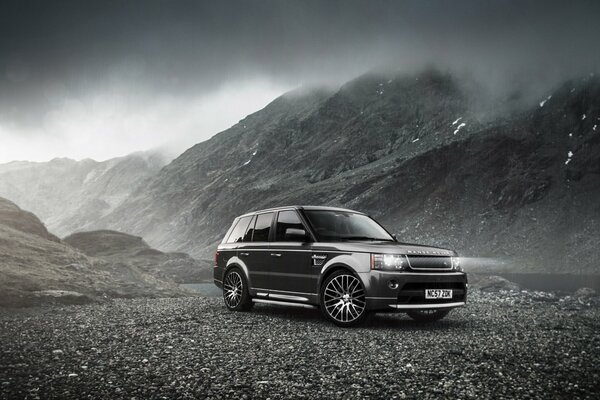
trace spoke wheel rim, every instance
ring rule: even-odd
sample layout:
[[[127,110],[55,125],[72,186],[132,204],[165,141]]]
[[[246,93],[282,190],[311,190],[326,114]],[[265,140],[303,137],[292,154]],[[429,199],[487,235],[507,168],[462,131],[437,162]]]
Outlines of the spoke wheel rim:
[[[242,298],[243,288],[243,282],[241,277],[239,273],[234,271],[228,273],[224,281],[223,285],[224,289],[223,294],[225,303],[229,308],[233,308],[237,307],[240,303]]]
[[[364,289],[360,280],[352,275],[343,274],[336,276],[327,283],[324,290],[324,306],[326,311],[331,318],[339,322],[348,323],[355,321],[362,316],[365,310],[366,304]]]

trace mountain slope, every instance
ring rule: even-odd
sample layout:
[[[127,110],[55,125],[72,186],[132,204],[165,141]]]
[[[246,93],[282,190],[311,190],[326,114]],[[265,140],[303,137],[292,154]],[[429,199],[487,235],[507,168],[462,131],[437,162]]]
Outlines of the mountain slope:
[[[528,109],[504,115],[483,114],[466,88],[449,75],[429,71],[416,76],[390,77],[367,75],[350,82],[334,93],[292,93],[282,97],[223,132],[185,152],[129,197],[126,201],[101,220],[101,225],[142,235],[151,243],[164,249],[187,251],[207,259],[235,216],[247,211],[275,205],[303,203],[345,206],[370,212],[406,240],[453,246],[467,256],[506,259],[520,269],[543,270],[596,271],[599,211],[594,199],[599,198],[599,130],[600,83],[596,77],[567,82],[542,104],[533,104]]]
[[[348,207],[366,211],[382,221],[403,240],[452,246],[478,266],[484,261],[506,269],[510,265],[516,270],[597,272],[600,213],[595,199],[599,198],[600,79],[594,76],[568,81],[534,103],[518,93],[500,102],[491,100],[472,83],[432,70],[416,75],[364,75],[336,90],[306,90],[287,93],[264,108],[203,143],[197,144],[160,170],[141,167],[144,179],[135,179],[138,166],[123,164],[123,170],[102,174],[101,182],[123,182],[115,189],[103,184],[78,192],[78,186],[89,187],[83,178],[56,183],[54,193],[29,182],[60,181],[64,170],[47,168],[48,176],[38,173],[9,180],[4,178],[19,165],[0,165],[0,188],[8,188],[46,213],[48,219],[63,232],[97,229],[111,229],[143,237],[151,246],[166,251],[184,251],[208,261],[235,216],[254,209],[287,204],[317,204]]]
[[[181,295],[181,291],[169,280],[153,276],[136,266],[125,263],[89,257],[49,233],[39,219],[31,213],[24,211],[8,200],[0,198],[0,306],[13,305],[19,306],[41,303],[55,297],[60,298],[62,291],[68,291],[66,300],[79,302],[106,297],[153,297]]]
[[[451,122],[462,115],[469,117],[465,96],[453,81],[446,76],[430,71],[419,76],[399,79],[368,75],[346,85],[334,93],[320,91],[294,92],[282,96],[262,110],[247,117],[231,128],[191,148],[163,169],[142,188],[137,191],[120,207],[103,219],[100,225],[143,235],[151,244],[174,250],[186,250],[207,257],[205,249],[218,241],[232,218],[244,210],[266,202],[274,195],[300,187],[306,187],[386,157],[409,157],[431,146],[456,139]],[[479,124],[472,118],[470,123],[475,127]]]
[[[212,265],[194,259],[184,253],[165,253],[152,248],[145,243],[142,238],[115,231],[104,230],[100,231],[82,232],[75,233],[64,238],[65,242],[89,256],[115,263],[127,263],[155,277],[171,280],[180,283],[185,283],[207,281],[212,281]]]
[[[0,195],[30,210],[40,217],[52,231],[62,236],[77,230],[84,229],[115,208],[137,187],[146,179],[156,173],[166,162],[159,154],[135,153],[130,155],[101,162],[88,159],[77,161],[69,159],[57,159],[47,162],[13,162],[0,165]]]

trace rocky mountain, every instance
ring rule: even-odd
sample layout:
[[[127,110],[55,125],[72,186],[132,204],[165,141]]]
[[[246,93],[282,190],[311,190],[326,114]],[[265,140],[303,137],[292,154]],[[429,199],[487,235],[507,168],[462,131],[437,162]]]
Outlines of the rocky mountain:
[[[153,276],[181,283],[208,281],[212,281],[212,265],[192,258],[187,253],[165,253],[152,248],[146,244],[142,238],[115,231],[102,230],[96,231],[75,233],[64,238],[64,242],[81,251],[88,256],[98,258],[113,263],[126,263]]]
[[[219,240],[234,216],[242,210],[277,204],[273,197],[298,191],[310,195],[311,186],[328,181],[335,182],[344,174],[384,158],[411,157],[427,148],[457,139],[452,133],[458,126],[449,126],[447,115],[469,118],[468,101],[454,82],[439,74],[431,72],[421,76],[398,79],[375,76],[366,76],[349,83],[336,92],[322,90],[291,92],[277,99],[262,110],[247,117],[231,128],[191,148],[163,169],[120,207],[103,219],[103,224],[121,230],[127,226],[130,232],[142,233],[150,243],[170,249],[187,249],[198,255],[206,255],[215,242]],[[462,126],[463,131],[474,128]],[[319,198],[312,203],[322,204]],[[299,193],[298,198],[307,198]]]
[[[110,260],[99,257],[90,257],[51,234],[34,214],[23,210],[8,200],[0,198],[0,306],[19,306],[44,303],[52,301],[81,303],[111,297],[148,297],[179,296],[184,293],[170,279],[147,272],[146,268],[139,267],[116,252]]]
[[[517,91],[507,98],[491,100],[484,91],[467,80],[431,69],[415,75],[366,74],[334,90],[301,90],[288,93],[223,132],[191,148],[160,170],[148,171],[144,183],[123,191],[118,201],[96,207],[64,204],[65,213],[51,213],[62,232],[96,229],[112,229],[143,237],[150,245],[163,251],[184,251],[208,261],[235,216],[251,210],[285,204],[315,204],[347,207],[369,212],[405,241],[452,247],[467,257],[469,266],[521,271],[572,272],[597,272],[600,253],[600,209],[597,203],[600,193],[600,78],[592,76],[567,81],[535,100]],[[27,194],[26,179],[11,183]],[[0,186],[6,186],[4,175],[0,175]],[[76,185],[64,190],[77,191]]]
[[[156,173],[167,161],[159,154],[141,152],[100,162],[89,159],[79,161],[63,158],[45,162],[34,162],[18,161],[0,165],[0,196],[7,198],[38,215],[52,231],[61,236],[89,227],[120,204],[135,188],[143,184],[146,179]]]
[[[306,203],[348,207],[365,211],[382,221],[403,240],[450,246],[471,258],[472,266],[486,264],[509,269],[547,271],[597,271],[600,249],[600,205],[600,80],[593,76],[570,81],[525,108],[514,105],[525,101],[518,94],[486,109],[470,87],[452,76],[431,70],[415,76],[366,75],[350,82],[334,92],[320,91],[290,92],[207,141],[188,149],[100,221],[100,225],[141,235],[159,249],[182,250],[207,259],[235,216],[250,210],[277,205]]]

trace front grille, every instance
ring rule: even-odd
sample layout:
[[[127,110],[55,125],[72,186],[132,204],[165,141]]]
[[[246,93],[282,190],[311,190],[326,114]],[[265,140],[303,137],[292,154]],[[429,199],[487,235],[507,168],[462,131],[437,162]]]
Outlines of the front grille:
[[[452,261],[451,257],[429,256],[422,256],[408,255],[408,260],[410,268],[414,270],[452,270]]]
[[[425,304],[429,303],[434,304],[461,302],[465,301],[466,295],[466,287],[465,283],[459,282],[408,282],[401,289],[398,296],[398,304]],[[425,299],[425,289],[453,289],[453,295],[452,299]]]

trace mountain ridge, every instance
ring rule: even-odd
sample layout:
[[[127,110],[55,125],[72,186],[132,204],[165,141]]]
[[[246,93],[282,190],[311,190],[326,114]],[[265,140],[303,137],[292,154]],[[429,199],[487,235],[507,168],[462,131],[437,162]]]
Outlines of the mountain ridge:
[[[125,199],[84,226],[88,229],[115,229],[144,237],[149,244],[164,251],[186,251],[207,261],[235,216],[256,209],[285,204],[319,204],[355,208],[372,214],[405,241],[452,246],[467,257],[499,259],[502,268],[551,272],[559,270],[595,272],[598,255],[592,243],[600,240],[598,221],[600,211],[592,200],[598,197],[599,161],[600,79],[593,76],[568,80],[529,106],[522,108],[522,96],[484,103],[472,85],[444,72],[428,70],[416,75],[366,74],[334,90],[304,90],[286,94],[208,140],[193,146],[131,190]]]

